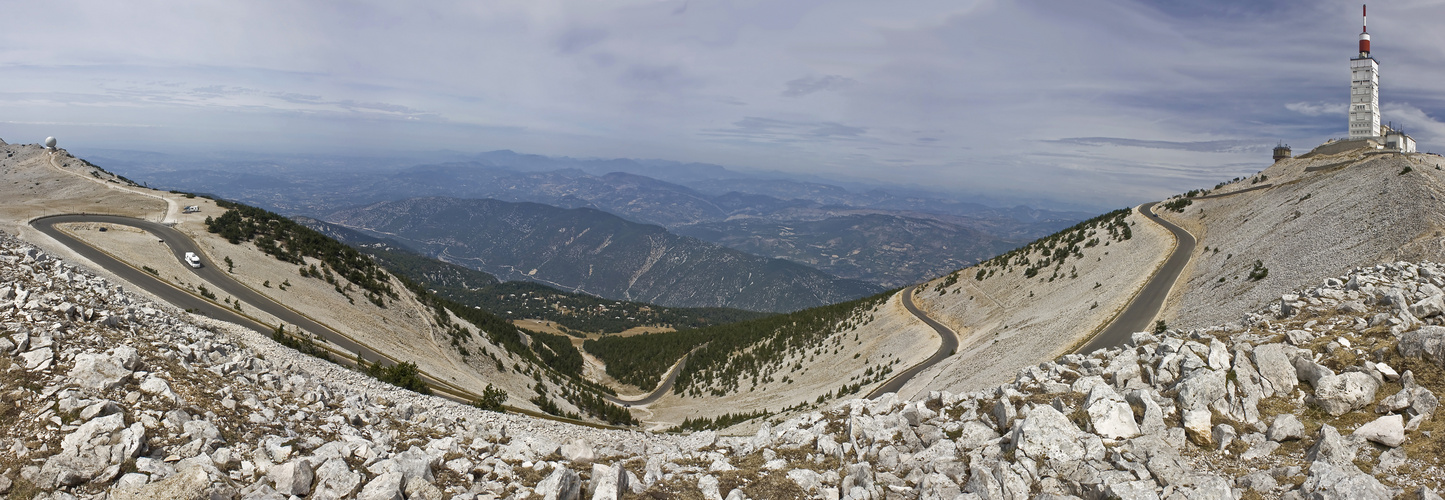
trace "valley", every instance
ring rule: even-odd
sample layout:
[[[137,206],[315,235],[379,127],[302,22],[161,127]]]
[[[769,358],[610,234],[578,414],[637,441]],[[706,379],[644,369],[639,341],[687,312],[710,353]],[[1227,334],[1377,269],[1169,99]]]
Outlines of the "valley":
[[[443,260],[482,270],[505,280],[536,280],[564,290],[590,293],[597,296],[676,307],[727,307],[760,311],[790,311],[852,299],[880,291],[880,287],[859,281],[837,279],[807,267],[780,260],[762,258],[671,234],[660,227],[633,223],[593,209],[561,209],[537,204],[449,198],[420,198],[394,202],[384,202],[329,215],[334,224],[398,241]]]
[[[1430,304],[1432,289],[1369,289],[1383,298],[1370,305],[1350,303],[1365,282],[1332,280],[1308,295],[1286,293],[1307,275],[1396,272],[1437,280],[1430,267],[1404,263],[1367,267],[1368,261],[1437,260],[1445,253],[1441,212],[1417,201],[1445,196],[1445,161],[1433,156],[1328,149],[1281,161],[1253,176],[1089,219],[971,266],[960,267],[918,285],[770,316],[716,308],[669,308],[559,292],[533,284],[500,282],[487,272],[425,258],[426,245],[477,246],[488,240],[438,237],[442,222],[396,222],[399,209],[452,214],[437,221],[468,221],[474,232],[518,241],[539,236],[535,249],[566,248],[552,233],[602,251],[625,240],[633,226],[590,241],[591,231],[525,224],[526,232],[488,224],[520,220],[494,201],[430,200],[417,207],[386,201],[376,213],[352,208],[343,225],[311,220],[297,222],[264,210],[182,193],[107,188],[114,175],[64,155],[7,145],[21,156],[1,165],[17,191],[53,181],[60,204],[68,196],[116,195],[132,216],[74,215],[36,219],[16,230],[82,260],[87,259],[202,324],[222,320],[346,366],[378,363],[362,372],[401,386],[480,406],[588,425],[676,432],[719,430],[733,435],[770,434],[773,425],[809,419],[861,397],[882,404],[1011,395],[988,389],[1007,383],[1025,395],[1036,382],[1048,395],[1078,392],[1052,374],[1063,364],[1088,374],[1127,359],[1159,361],[1122,344],[1159,342],[1172,334],[1199,340],[1243,330],[1282,331],[1255,312],[1230,321],[1210,301],[1294,319],[1287,340],[1301,346],[1315,322],[1299,323],[1328,303],[1354,314],[1369,307],[1392,307],[1394,312],[1328,321],[1360,333],[1350,343],[1445,319]],[[1255,403],[1224,399],[1212,403],[1232,422],[1249,423]],[[1165,363],[1147,369],[1152,383],[1186,376]],[[989,426],[1030,415],[1009,416],[1010,406],[997,402]],[[201,269],[185,267],[177,256],[188,250],[203,255]],[[1186,407],[1181,438],[1199,440]],[[1226,366],[1214,353],[1217,339],[1204,348],[1212,366]],[[1107,432],[1091,408],[1086,429]],[[1143,388],[1119,375],[1108,385]],[[44,213],[44,203],[6,209]],[[168,207],[194,204],[194,213],[176,213]],[[1343,361],[1330,361],[1333,370],[1351,374]],[[1318,226],[1356,228],[1319,234]],[[288,325],[286,335],[274,335],[274,324]],[[1385,226],[1365,227],[1364,220],[1386,220]],[[511,318],[486,312],[504,306]]]
[[[402,163],[373,165],[380,160],[341,158],[259,158],[255,160],[192,159],[155,153],[103,151],[99,160],[153,184],[183,191],[210,193],[283,213],[331,221],[331,214],[381,202],[437,197],[538,203],[561,208],[592,208],[638,223],[661,225],[669,231],[767,258],[782,258],[840,278],[862,280],[889,288],[911,284],[978,261],[1038,237],[1044,236],[1089,216],[1082,212],[1041,210],[1022,206],[998,208],[926,195],[897,195],[876,188],[860,192],[815,182],[750,177],[712,165],[685,165],[628,160],[579,160],[502,152],[484,153],[472,160],[406,166]]]

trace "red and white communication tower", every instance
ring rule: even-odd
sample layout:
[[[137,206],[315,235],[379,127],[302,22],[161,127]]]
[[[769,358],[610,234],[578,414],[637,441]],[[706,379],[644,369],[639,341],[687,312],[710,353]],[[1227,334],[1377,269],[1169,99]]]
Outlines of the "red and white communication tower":
[[[1362,31],[1359,37],[1359,54],[1350,61],[1351,75],[1351,95],[1349,113],[1349,139],[1379,138],[1381,133],[1381,116],[1379,102],[1379,63],[1370,55],[1370,36],[1367,31],[1366,11],[1362,5]]]

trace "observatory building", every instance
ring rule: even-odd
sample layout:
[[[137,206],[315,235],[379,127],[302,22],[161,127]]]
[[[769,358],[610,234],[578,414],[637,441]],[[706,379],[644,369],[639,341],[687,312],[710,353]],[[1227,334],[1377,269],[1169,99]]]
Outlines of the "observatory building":
[[[1397,131],[1386,125],[1382,125],[1379,98],[1379,63],[1371,54],[1371,38],[1367,30],[1367,11],[1362,6],[1362,31],[1359,36],[1357,57],[1350,60],[1351,76],[1351,84],[1348,131],[1348,140],[1371,140],[1377,143],[1379,148],[1404,152],[1416,152],[1415,140],[1402,131]]]

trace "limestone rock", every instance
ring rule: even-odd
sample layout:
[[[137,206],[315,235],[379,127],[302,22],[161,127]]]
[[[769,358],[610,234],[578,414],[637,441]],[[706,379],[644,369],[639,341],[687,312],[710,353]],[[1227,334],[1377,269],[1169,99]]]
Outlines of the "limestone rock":
[[[1299,356],[1294,358],[1293,364],[1300,380],[1305,382],[1318,389],[1321,380],[1326,377],[1335,375],[1333,371],[1306,356]]]
[[[1213,442],[1211,421],[1212,417],[1211,411],[1207,409],[1187,410],[1183,416],[1183,427],[1190,440],[1201,446],[1210,447]]]
[[[1131,406],[1127,403],[1107,385],[1099,385],[1091,393],[1090,400],[1087,404],[1087,410],[1094,433],[1102,437],[1113,439],[1128,439],[1140,435],[1140,429],[1135,421]]]
[[[1309,475],[1301,488],[1311,499],[1330,500],[1384,500],[1392,498],[1392,492],[1373,477],[1362,472],[1352,464],[1340,465],[1323,462],[1315,462],[1310,467]]]
[[[1263,380],[1262,384],[1266,397],[1278,394],[1286,395],[1290,394],[1298,383],[1297,373],[1289,359],[1289,354],[1293,348],[1280,344],[1267,344],[1255,348],[1252,354],[1252,359]]]
[[[1016,449],[1025,455],[1035,460],[1049,459],[1059,461],[1074,461],[1083,459],[1086,455],[1086,451],[1079,439],[1081,432],[1075,424],[1051,406],[1038,405],[1030,408],[1024,418],[1014,429],[1012,441]]]
[[[1285,413],[1276,416],[1269,426],[1267,433],[1267,438],[1272,441],[1281,442],[1297,439],[1301,439],[1305,437],[1305,429],[1303,423],[1294,415]]]
[[[561,447],[560,452],[564,458],[575,463],[589,463],[595,459],[595,454],[591,445],[585,441],[581,440],[574,440]]]
[[[81,387],[101,391],[105,391],[120,386],[122,381],[131,375],[132,370],[125,367],[124,360],[116,356],[88,353],[82,353],[75,357],[74,365],[68,375],[69,380]]]
[[[115,500],[188,500],[206,498],[227,497],[218,490],[215,495],[209,494],[213,491],[211,478],[204,468],[197,466],[191,466],[182,469],[177,473],[157,482],[138,487],[134,489],[120,488],[111,492],[110,499]]]
[[[821,475],[814,471],[809,469],[795,469],[787,472],[787,477],[799,486],[804,491],[810,493],[816,493],[822,486]]]
[[[1232,443],[1238,434],[1234,427],[1228,424],[1223,423],[1215,425],[1212,429],[1211,435],[1214,446],[1218,450],[1224,450]]]
[[[345,461],[340,458],[330,458],[315,470],[315,491],[309,498],[313,500],[332,500],[350,497],[360,485],[363,479],[361,474],[351,471]]]
[[[1419,301],[1411,305],[1409,309],[1410,314],[1418,318],[1426,318],[1439,315],[1445,311],[1445,296],[1438,295],[1434,295]]]
[[[553,472],[537,485],[536,492],[545,500],[576,500],[580,497],[581,481],[579,475],[573,470],[565,467],[557,467]]]
[[[1405,440],[1404,418],[1400,415],[1387,415],[1365,424],[1355,430],[1352,435],[1390,447],[1399,447]]]
[[[268,477],[272,482],[277,492],[286,495],[297,495],[302,496],[307,495],[311,492],[311,488],[315,475],[310,463],[305,460],[294,460],[271,468],[268,473]]]
[[[46,369],[52,365],[54,358],[54,353],[52,348],[48,347],[36,349],[21,354],[20,358],[24,361],[25,369],[32,372]]]
[[[166,380],[154,375],[150,375],[139,386],[141,392],[175,401],[179,401],[179,397],[173,392]]]
[[[405,477],[399,472],[391,471],[378,475],[366,484],[357,496],[357,500],[405,500],[402,493],[402,488]]]
[[[621,465],[609,466],[594,464],[592,470],[593,493],[592,500],[617,500],[621,498],[622,494],[628,490],[628,478],[625,470]]]
[[[1323,424],[1315,436],[1316,442],[1307,452],[1305,459],[1310,462],[1325,462],[1342,467],[1354,467],[1353,462],[1355,455],[1355,450],[1344,441],[1336,429],[1327,424]]]
[[[1437,326],[1424,326],[1419,329],[1403,333],[1398,344],[1397,349],[1402,356],[1414,358],[1424,358],[1445,366],[1445,327]]]
[[[429,482],[421,480],[407,480],[403,489],[405,497],[409,500],[446,500],[445,494],[433,484]]]
[[[1321,378],[1315,386],[1315,393],[1311,401],[1333,416],[1337,416],[1366,406],[1373,401],[1380,384],[1375,378],[1360,372],[1347,372],[1339,375],[1328,375]]]
[[[705,500],[722,500],[723,498],[719,490],[719,483],[717,477],[710,475],[703,475],[697,480],[697,485]]]
[[[1179,382],[1176,386],[1179,392],[1178,401],[1180,408],[1188,410],[1205,408],[1215,402],[1227,396],[1226,375],[1224,371],[1208,369],[1200,369]]]

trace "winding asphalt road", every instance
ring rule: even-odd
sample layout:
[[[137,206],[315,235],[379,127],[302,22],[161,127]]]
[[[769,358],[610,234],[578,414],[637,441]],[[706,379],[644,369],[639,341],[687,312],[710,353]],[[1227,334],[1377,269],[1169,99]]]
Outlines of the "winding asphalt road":
[[[178,261],[184,262],[183,257],[187,251],[203,255],[190,239],[174,228],[152,222],[127,217],[104,215],[61,215],[32,220],[32,226],[108,270],[178,306],[200,311],[213,318],[238,322],[268,336],[274,329],[252,319],[238,314],[233,310],[196,297],[157,278],[120,262],[109,255],[74,238],[57,228],[56,224],[73,223],[100,223],[133,227],[147,231],[165,243]],[[205,262],[201,268],[192,269],[193,273],[222,292],[260,309],[284,322],[321,337],[340,348],[361,354],[363,358],[371,361],[385,359],[370,349],[360,345],[308,318],[278,304],[273,308],[274,301],[238,283],[217,266]]]
[[[1133,333],[1150,330],[1150,322],[1157,316],[1178,277],[1189,262],[1197,242],[1192,234],[1182,228],[1159,217],[1152,209],[1159,202],[1150,202],[1140,206],[1140,210],[1152,221],[1166,228],[1174,235],[1178,244],[1165,262],[1113,321],[1076,352],[1086,354],[1102,349],[1122,345],[1130,341]]]
[[[182,262],[185,251],[203,255],[189,237],[169,226],[135,218],[110,215],[70,214],[43,217],[30,221],[33,227],[101,267],[175,306],[248,328],[267,336],[273,334],[273,327],[231,309],[203,299],[122,262],[104,252],[74,238],[54,226],[65,223],[101,223],[129,226],[147,231],[166,244],[176,259]],[[244,286],[216,267],[203,262],[203,267],[191,270],[199,277],[218,289],[285,322],[318,336],[336,347],[361,355],[367,362],[393,365],[395,361]],[[465,389],[422,373],[422,378],[438,396],[464,403],[475,401],[479,396]],[[508,405],[508,411],[525,414],[534,417],[596,428],[624,429],[628,428],[564,418]],[[667,390],[661,387],[648,401],[654,400]],[[669,389],[677,374],[676,368],[666,383]],[[349,359],[337,359],[343,363],[351,363]]]
[[[139,287],[178,307],[194,311],[212,318],[237,324],[269,336],[274,328],[231,309],[200,298],[152,275],[123,263],[103,251],[78,240],[58,229],[56,224],[73,223],[101,223],[134,227],[148,232],[163,242],[177,260],[182,262],[186,251],[204,255],[189,238],[174,228],[146,220],[114,215],[71,214],[43,217],[30,221],[33,227],[98,265]],[[335,347],[358,354],[367,362],[391,365],[394,361],[307,317],[237,282],[218,267],[203,262],[203,267],[191,269],[198,277],[217,289],[215,293],[224,293],[321,339]],[[473,400],[476,396],[460,388],[423,374],[424,379],[441,395],[465,402]]]
[[[1132,333],[1152,330],[1150,323],[1158,314],[1179,276],[1190,261],[1197,242],[1193,235],[1186,230],[1160,217],[1152,211],[1157,202],[1150,202],[1140,206],[1140,210],[1152,221],[1169,230],[1176,237],[1177,245],[1165,263],[1145,285],[1113,322],[1078,349],[1077,353],[1086,354],[1102,349],[1123,345],[1131,340]],[[1226,193],[1194,197],[1193,200],[1215,199],[1270,188],[1274,184],[1261,184],[1248,188]]]
[[[656,401],[666,394],[673,387],[680,372],[685,366],[690,353],[676,363],[662,382],[656,389],[646,396],[639,399],[628,399],[606,395],[602,396],[613,403],[626,406],[639,405],[645,405]]]
[[[942,343],[936,352],[929,358],[900,373],[872,391],[866,397],[870,399],[875,399],[889,392],[897,392],[916,375],[946,358],[954,354],[958,345],[958,337],[954,331],[931,318],[921,311],[914,303],[913,296],[918,284],[902,291],[902,303],[909,312],[935,330],[942,339]]]

